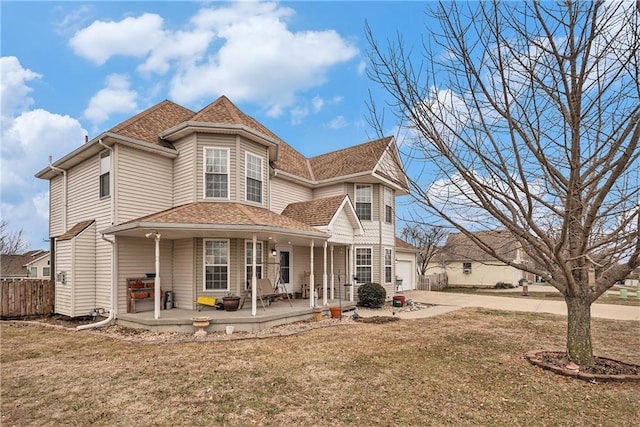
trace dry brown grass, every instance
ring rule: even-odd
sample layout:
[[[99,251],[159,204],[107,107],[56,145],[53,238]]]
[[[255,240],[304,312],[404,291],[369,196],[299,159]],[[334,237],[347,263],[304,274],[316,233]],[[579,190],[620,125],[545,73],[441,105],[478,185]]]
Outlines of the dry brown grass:
[[[522,358],[527,349],[563,347],[566,319],[557,316],[476,310],[463,310],[434,318],[378,324],[347,323],[340,326],[317,329],[293,336],[255,340],[154,344],[129,343],[89,333],[39,327],[2,324],[1,371],[2,425],[107,425],[114,426],[179,425],[591,425],[632,426],[640,419],[640,387],[636,384],[593,384],[556,375],[532,366]],[[592,325],[596,354],[640,364],[640,332],[638,322],[594,320]]]

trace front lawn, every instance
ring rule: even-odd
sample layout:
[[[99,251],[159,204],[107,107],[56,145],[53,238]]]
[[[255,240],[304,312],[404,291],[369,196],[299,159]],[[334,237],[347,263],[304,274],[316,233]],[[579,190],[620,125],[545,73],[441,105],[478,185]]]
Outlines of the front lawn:
[[[1,370],[2,425],[106,425],[110,426],[185,425],[264,425],[275,426],[358,425],[582,425],[633,426],[640,417],[640,388],[637,383],[590,383],[559,376],[530,365],[523,356],[527,350],[542,348],[563,349],[566,319],[560,316],[467,309],[436,317],[379,324],[345,322],[339,326],[316,329],[296,335],[265,339],[153,344],[124,342],[93,333],[2,323]],[[595,353],[640,365],[640,331],[638,322],[592,320]]]

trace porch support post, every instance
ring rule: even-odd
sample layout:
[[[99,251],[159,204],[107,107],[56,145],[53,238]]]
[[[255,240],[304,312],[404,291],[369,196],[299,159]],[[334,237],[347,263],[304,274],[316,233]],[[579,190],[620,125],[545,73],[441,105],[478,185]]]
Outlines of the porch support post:
[[[161,235],[159,233],[155,233],[155,260],[154,299],[154,318],[159,320],[160,314],[161,287],[160,270],[160,239]]]
[[[251,288],[251,312],[252,316],[256,316],[257,312],[257,273],[256,275],[257,267],[256,263],[257,255],[257,235],[253,233],[252,244],[252,265]]]
[[[309,278],[310,296],[309,300],[310,302],[310,307],[313,308],[315,307],[315,295],[314,272],[314,242],[312,239],[310,246],[310,274]]]
[[[335,284],[334,279],[335,275],[334,268],[334,245],[331,245],[330,250],[330,260],[331,264],[330,277],[330,286],[331,290],[330,297],[333,301],[335,298]]]
[[[327,266],[327,241],[325,241],[323,245],[323,304],[325,307],[328,303],[328,293]]]
[[[355,275],[354,264],[354,258],[355,254],[354,245],[350,245],[349,252],[349,267],[348,269],[350,273],[349,278],[351,281],[352,286],[349,298],[349,302],[353,302],[354,298],[354,294],[356,290],[356,280],[352,277]]]

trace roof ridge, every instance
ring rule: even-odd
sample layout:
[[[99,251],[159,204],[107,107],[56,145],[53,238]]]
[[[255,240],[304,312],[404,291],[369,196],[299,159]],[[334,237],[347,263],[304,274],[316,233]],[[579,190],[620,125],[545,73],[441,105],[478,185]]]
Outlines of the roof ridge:
[[[181,105],[167,99],[164,100],[138,113],[126,120],[118,124],[111,128],[110,132],[119,133],[116,129],[120,130],[126,127],[135,121],[147,116],[154,112],[165,105],[171,104],[189,111],[194,114],[196,114],[193,111]]]

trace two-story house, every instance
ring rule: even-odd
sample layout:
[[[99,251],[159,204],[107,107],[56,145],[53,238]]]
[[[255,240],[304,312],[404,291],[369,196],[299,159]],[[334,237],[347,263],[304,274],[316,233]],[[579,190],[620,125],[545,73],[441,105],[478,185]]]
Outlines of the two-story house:
[[[194,309],[198,296],[221,297],[229,293],[247,298],[255,315],[257,303],[250,285],[262,277],[278,283],[289,295],[318,292],[320,304],[326,304],[345,282],[378,282],[392,295],[395,281],[395,197],[408,192],[408,185],[393,137],[387,137],[308,159],[223,96],[197,113],[166,100],[104,132],[37,173],[36,177],[50,181],[50,216],[51,262],[56,281],[56,313],[80,317],[100,306],[116,314],[128,311],[127,286],[130,278],[156,275],[155,283],[165,292],[172,292],[175,308]],[[159,293],[154,294],[156,319],[158,315]]]

